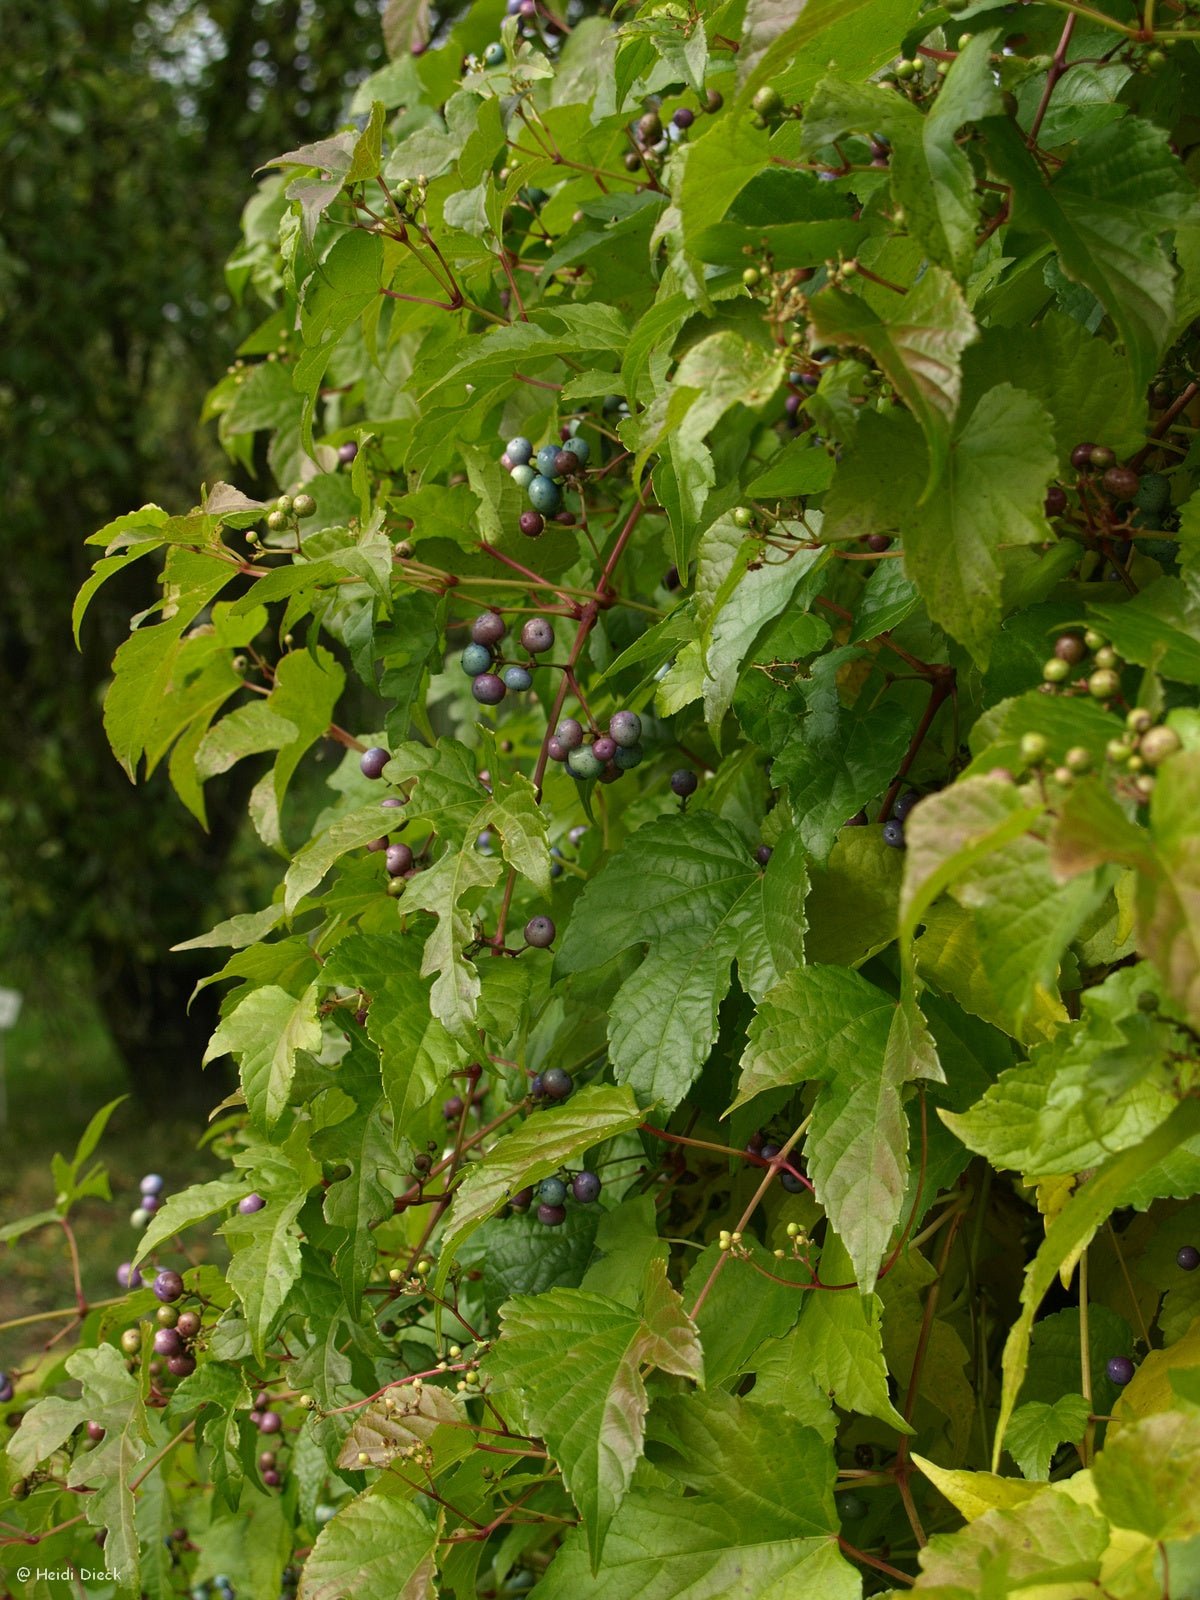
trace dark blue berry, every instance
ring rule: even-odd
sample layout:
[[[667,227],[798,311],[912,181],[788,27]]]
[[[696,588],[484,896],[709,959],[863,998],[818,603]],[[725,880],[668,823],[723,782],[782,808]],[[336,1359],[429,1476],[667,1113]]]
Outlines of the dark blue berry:
[[[471,642],[462,651],[461,662],[462,668],[467,675],[474,678],[488,671],[492,664],[493,654],[489,646],[483,643]]]
[[[764,1161],[773,1161],[779,1154],[781,1147],[773,1143],[764,1143],[760,1148],[758,1153]]]
[[[1176,1259],[1178,1267],[1182,1270],[1188,1272],[1195,1271],[1200,1264],[1200,1249],[1193,1245],[1188,1244],[1181,1247],[1177,1252]]]
[[[514,465],[528,465],[532,459],[533,449],[531,442],[523,436],[517,436],[509,441],[505,449],[505,453]]]
[[[371,747],[362,754],[360,761],[360,769],[365,777],[372,779],[378,779],[382,774],[383,770],[390,758],[390,753],[382,747]]]
[[[530,919],[525,926],[524,933],[526,943],[535,948],[548,948],[555,938],[556,930],[554,922],[548,916],[540,915]]]
[[[559,475],[556,470],[557,459],[559,454],[559,446],[555,444],[548,444],[540,448],[536,457],[536,465],[538,473],[547,478],[552,479]]]
[[[554,630],[549,621],[540,617],[532,617],[526,621],[521,632],[521,644],[532,654],[541,654],[553,647],[555,640]]]
[[[892,808],[892,816],[896,821],[903,822],[921,797],[918,791],[909,789],[900,794]]]
[[[542,1075],[542,1085],[544,1094],[552,1100],[558,1101],[565,1100],[570,1094],[573,1088],[573,1079],[567,1071],[559,1067],[550,1067]]]
[[[558,485],[550,476],[540,473],[529,483],[527,492],[531,506],[538,512],[552,516],[560,510],[562,503],[562,494]]]
[[[687,130],[693,124],[695,115],[693,111],[686,107],[681,107],[673,113],[672,121],[676,127],[682,130]]]
[[[538,1196],[539,1200],[551,1205],[559,1205],[564,1201],[566,1194],[566,1185],[562,1180],[556,1177],[551,1177],[542,1181],[538,1188]]]
[[[474,644],[487,646],[494,645],[502,639],[506,631],[506,623],[500,614],[492,609],[481,614],[473,622],[471,628],[471,637]]]
[[[903,822],[893,818],[885,822],[882,831],[884,842],[893,848],[900,849],[905,849],[905,838]]]
[[[771,847],[765,844],[760,844],[754,852],[756,861],[759,865],[764,866],[770,861],[773,852]]]
[[[542,1073],[535,1073],[531,1079],[529,1085],[529,1093],[532,1098],[537,1099],[545,1098],[544,1078]]]
[[[504,681],[493,673],[483,672],[472,681],[472,693],[477,702],[486,705],[497,705],[504,699],[507,691]]]
[[[1109,1379],[1113,1384],[1123,1387],[1133,1379],[1135,1369],[1133,1362],[1126,1356],[1116,1356],[1109,1359],[1106,1365],[1106,1372]]]
[[[621,771],[631,770],[640,764],[644,758],[644,749],[639,743],[628,747],[618,747],[613,758],[615,767]]]
[[[602,1186],[601,1181],[595,1173],[586,1170],[576,1173],[571,1183],[571,1190],[574,1197],[579,1203],[590,1204],[597,1199],[601,1191]]]
[[[779,1175],[782,1187],[789,1192],[794,1193],[800,1192],[806,1187],[800,1177],[788,1170],[782,1170]]]
[[[682,798],[688,797],[694,793],[698,786],[698,779],[695,773],[687,769],[679,769],[672,774],[670,780],[670,786],[673,793]]]

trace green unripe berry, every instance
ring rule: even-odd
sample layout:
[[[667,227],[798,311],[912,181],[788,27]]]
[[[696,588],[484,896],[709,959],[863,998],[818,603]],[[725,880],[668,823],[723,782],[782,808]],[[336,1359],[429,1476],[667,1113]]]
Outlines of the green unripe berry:
[[[753,511],[748,506],[736,506],[731,515],[735,525],[742,529],[748,529],[753,525],[754,517]]]
[[[1051,657],[1043,664],[1042,675],[1043,679],[1050,683],[1059,683],[1064,681],[1069,677],[1071,669],[1069,663],[1056,657]]]
[[[1085,747],[1077,746],[1067,750],[1064,760],[1065,764],[1070,771],[1077,774],[1082,774],[1088,772],[1092,765],[1092,758],[1090,753]]]
[[[1138,736],[1145,733],[1153,726],[1154,720],[1152,713],[1146,707],[1135,707],[1128,712],[1125,720],[1127,729]]]
[[[122,1333],[120,1341],[121,1348],[126,1355],[133,1356],[140,1352],[142,1341],[140,1328],[129,1328]]]
[[[742,282],[748,288],[753,288],[758,285],[761,279],[761,273],[757,268],[751,267],[747,267],[742,274]]]
[[[1063,787],[1070,787],[1074,780],[1074,776],[1071,770],[1063,764],[1054,769],[1053,776],[1056,783]]]
[[[280,532],[286,530],[289,525],[289,517],[286,513],[277,510],[272,512],[267,516],[266,523],[269,530],[273,532]]]
[[[1145,769],[1146,763],[1141,754],[1132,751],[1128,756],[1126,764],[1128,771],[1137,773]]]
[[[275,503],[275,510],[288,515],[293,510],[293,502],[289,495],[284,494],[278,497]]]
[[[1142,736],[1139,747],[1139,753],[1149,767],[1156,767],[1179,751],[1181,747],[1181,740],[1172,728],[1160,726],[1151,729]]]
[[[1044,735],[1034,732],[1029,732],[1022,736],[1019,747],[1021,759],[1027,766],[1036,765],[1044,760],[1048,750],[1048,742]]]
[[[895,68],[896,77],[902,81],[910,81],[917,76],[919,69],[914,60],[902,59]]]
[[[773,86],[765,85],[756,92],[751,102],[753,110],[764,118],[769,118],[777,115],[782,110],[783,104],[782,98],[778,91]]]
[[[1100,669],[1093,672],[1088,680],[1088,690],[1093,697],[1100,700],[1111,698],[1120,692],[1120,680],[1118,674],[1110,669]]]
[[[293,511],[297,517],[306,518],[314,514],[317,508],[314,498],[307,492],[296,495],[293,501]]]
[[[1084,633],[1084,643],[1089,651],[1094,651],[1103,647],[1107,642],[1103,635],[1094,630],[1090,629]]]
[[[1122,765],[1129,761],[1132,751],[1122,740],[1114,738],[1108,741],[1105,747],[1106,759],[1115,764]]]
[[[174,1328],[179,1320],[179,1312],[174,1305],[161,1305],[156,1313],[156,1320],[159,1326],[166,1328]]]
[[[1106,645],[1095,651],[1094,662],[1096,667],[1105,670],[1113,670],[1119,666],[1119,658],[1111,646]]]
[[[1151,774],[1142,774],[1134,779],[1134,787],[1139,795],[1145,799],[1150,797],[1154,790],[1156,780]]]

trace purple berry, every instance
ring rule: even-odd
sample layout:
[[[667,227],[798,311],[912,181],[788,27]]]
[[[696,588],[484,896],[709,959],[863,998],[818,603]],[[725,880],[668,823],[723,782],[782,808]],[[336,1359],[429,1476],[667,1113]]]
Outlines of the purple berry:
[[[260,1415],[258,1426],[260,1433],[267,1434],[272,1434],[280,1432],[282,1428],[282,1420],[278,1413],[272,1410],[263,1410]]]
[[[526,923],[524,931],[526,943],[535,948],[547,948],[553,942],[556,933],[555,924],[548,916],[535,916]]]
[[[451,1097],[443,1104],[442,1113],[447,1122],[455,1121],[463,1114],[464,1102],[460,1096],[456,1095]]]
[[[677,128],[685,131],[694,124],[695,116],[693,111],[686,107],[681,107],[673,113],[672,121]]]
[[[140,1182],[140,1191],[143,1196],[150,1195],[160,1196],[164,1187],[164,1180],[159,1174],[151,1173],[144,1176]]]
[[[527,620],[521,631],[521,644],[532,654],[544,653],[553,647],[555,640],[553,627],[545,618],[534,617]]]
[[[471,627],[471,637],[473,642],[480,645],[490,646],[496,644],[503,638],[506,631],[506,624],[500,613],[489,609],[476,618]]]
[[[94,1442],[100,1442],[105,1436],[106,1430],[102,1425],[94,1421],[89,1421],[86,1426],[87,1437]]]
[[[612,760],[617,752],[618,746],[611,736],[601,735],[593,741],[592,750],[597,759],[606,763]]]
[[[595,1173],[585,1170],[576,1174],[571,1181],[571,1189],[574,1197],[579,1203],[588,1204],[594,1202],[600,1194],[602,1185],[600,1179]]]
[[[554,737],[566,753],[581,747],[583,743],[584,731],[578,720],[574,718],[566,718],[561,721],[555,731]]]
[[[409,871],[413,867],[414,857],[411,848],[403,843],[397,843],[388,846],[385,859],[386,869],[389,876],[397,877]]]
[[[535,1073],[530,1081],[528,1088],[529,1094],[534,1100],[544,1098],[545,1094],[543,1076],[541,1073]]]
[[[1176,1260],[1178,1266],[1182,1271],[1193,1272],[1200,1264],[1200,1248],[1190,1244],[1182,1246],[1177,1252]]]
[[[14,1388],[11,1379],[7,1373],[0,1373],[0,1404],[6,1404],[14,1398]]]
[[[176,1331],[185,1339],[194,1338],[199,1332],[201,1328],[201,1318],[198,1312],[191,1311],[183,1311],[179,1316],[176,1326]]]
[[[793,393],[787,396],[785,402],[785,411],[788,418],[794,420],[799,412],[802,401],[802,396]]]
[[[1109,1359],[1106,1365],[1106,1372],[1110,1381],[1117,1386],[1125,1386],[1133,1379],[1135,1369],[1133,1362],[1126,1356],[1116,1356]]]
[[[542,1202],[537,1207],[537,1217],[539,1222],[548,1227],[556,1227],[562,1225],[566,1219],[566,1211],[565,1207]]]
[[[387,849],[389,842],[388,836],[384,835],[368,842],[367,847],[368,853],[377,853]]]
[[[519,528],[521,533],[528,538],[537,538],[544,532],[545,520],[539,512],[532,510],[526,510],[521,513],[519,519]]]
[[[382,747],[371,747],[362,754],[360,761],[360,768],[364,776],[373,780],[380,777],[390,757],[390,753]]]
[[[184,1291],[183,1281],[179,1273],[168,1268],[158,1273],[152,1286],[155,1296],[163,1303],[170,1303],[179,1299]]]
[[[343,464],[348,464],[354,461],[358,453],[359,447],[356,441],[350,440],[341,444],[338,449],[338,459]]]
[[[262,1480],[265,1486],[272,1488],[278,1487],[282,1481],[279,1472],[273,1468],[263,1469]]]
[[[160,1208],[160,1200],[158,1196],[153,1194],[143,1194],[141,1198],[141,1210],[146,1213],[153,1215]]]
[[[139,1269],[132,1267],[130,1263],[122,1262],[116,1270],[116,1278],[118,1285],[124,1289],[134,1289],[141,1288],[145,1283]]]
[[[506,451],[500,458],[499,463],[505,471],[510,471],[514,466],[518,464],[513,461]]]
[[[542,1075],[542,1090],[546,1097],[555,1101],[565,1100],[573,1090],[573,1079],[567,1071],[559,1067],[550,1067]]]
[[[275,1452],[271,1451],[262,1451],[258,1458],[258,1463],[260,1470],[268,1470],[275,1467],[277,1458]]]
[[[472,685],[472,694],[478,703],[490,706],[498,705],[506,696],[507,688],[502,679],[494,673],[484,672],[474,678]]]
[[[682,798],[687,798],[695,792],[698,786],[698,779],[695,773],[687,769],[679,769],[672,774],[670,780],[670,787],[673,793]]]
[[[509,1200],[510,1210],[521,1213],[528,1211],[533,1199],[533,1190],[531,1186],[526,1186],[511,1196]]]
[[[770,861],[773,852],[771,847],[765,844],[760,844],[755,851],[755,860],[759,865],[764,866]]]
[[[158,1355],[168,1357],[179,1355],[184,1352],[184,1344],[176,1328],[160,1328],[155,1334],[153,1344],[154,1352]]]
[[[196,1359],[188,1353],[183,1353],[167,1358],[167,1369],[176,1378],[185,1378],[191,1375],[196,1369]]]
[[[237,1209],[239,1213],[243,1215],[253,1214],[263,1209],[266,1203],[263,1197],[256,1192],[252,1192],[240,1198]]]
[[[569,753],[568,749],[557,736],[552,736],[547,743],[547,754],[549,759],[559,763],[565,762]]]
[[[554,462],[554,476],[559,477],[571,475],[578,471],[581,465],[580,461],[573,452],[563,449],[557,453]]]

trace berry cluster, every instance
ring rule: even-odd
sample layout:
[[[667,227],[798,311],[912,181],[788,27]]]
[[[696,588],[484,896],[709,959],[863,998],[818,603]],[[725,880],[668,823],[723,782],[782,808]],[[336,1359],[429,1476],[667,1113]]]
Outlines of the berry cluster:
[[[572,776],[582,781],[597,779],[605,783],[615,781],[625,771],[635,768],[645,758],[641,742],[642,726],[640,717],[634,711],[623,709],[612,714],[605,733],[594,727],[587,733],[577,718],[563,718],[548,742],[547,752],[551,760],[564,764]]]
[[[569,1194],[579,1204],[593,1204],[598,1198],[602,1188],[601,1180],[595,1173],[585,1169],[563,1177],[553,1176],[543,1180],[537,1187],[527,1186],[510,1197],[509,1204],[512,1211],[527,1212],[536,1197],[537,1203],[536,1217],[544,1226],[561,1227],[567,1216],[565,1202]]]
[[[471,642],[466,645],[460,658],[463,670],[472,680],[472,694],[479,704],[494,706],[503,701],[509,691],[524,692],[533,686],[532,671],[538,664],[534,658],[551,650],[556,640],[553,625],[542,617],[530,617],[521,628],[520,643],[529,658],[524,661],[506,661],[498,652],[508,627],[499,611],[489,610],[477,617],[471,627]]]
[[[519,486],[526,491],[532,510],[521,515],[520,532],[531,538],[538,538],[544,530],[546,517],[555,517],[566,526],[574,523],[573,513],[563,510],[562,482],[579,478],[586,467],[591,449],[583,438],[572,435],[560,443],[547,443],[535,452],[529,439],[519,435],[509,441],[499,461]]]
[[[139,1229],[145,1227],[154,1213],[159,1209],[163,1198],[164,1180],[159,1174],[146,1174],[140,1181],[140,1202],[130,1215],[130,1224]],[[123,1283],[122,1287],[131,1286]],[[120,1271],[117,1276],[120,1282]]]
[[[1045,692],[1053,692],[1071,679],[1073,669],[1083,663],[1090,651],[1092,658],[1091,670],[1075,679],[1074,683],[1063,691],[1069,693],[1087,693],[1097,700],[1108,701],[1120,695],[1121,686],[1120,672],[1122,664],[1116,652],[1098,632],[1088,629],[1082,637],[1073,633],[1063,634],[1056,640],[1052,656],[1044,663],[1042,671]]]

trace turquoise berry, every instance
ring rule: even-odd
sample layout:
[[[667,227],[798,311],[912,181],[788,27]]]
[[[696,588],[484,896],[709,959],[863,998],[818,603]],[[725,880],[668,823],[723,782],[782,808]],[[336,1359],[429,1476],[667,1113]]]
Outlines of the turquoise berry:
[[[543,446],[537,453],[536,464],[538,472],[548,478],[553,478],[558,476],[555,469],[560,446],[552,443]]]
[[[549,477],[540,474],[534,476],[528,487],[528,497],[533,508],[544,515],[554,515],[562,506],[562,494],[557,484]]]
[[[498,41],[494,41],[486,47],[483,57],[484,63],[487,67],[492,68],[503,65],[505,60],[505,51],[503,45]]]
[[[552,1205],[560,1205],[566,1197],[566,1187],[563,1181],[555,1177],[551,1177],[542,1181],[538,1189],[538,1197],[540,1201]]]
[[[521,465],[528,465],[532,459],[533,451],[532,445],[528,438],[521,436],[516,436],[507,443],[505,453],[514,466]]]
[[[533,467],[527,463],[512,466],[510,475],[519,488],[528,490],[537,476]]]
[[[523,692],[531,688],[533,680],[531,674],[525,667],[518,665],[513,665],[506,668],[502,675],[507,688],[516,692]]]
[[[590,746],[583,746],[569,752],[567,759],[567,767],[573,776],[581,780],[598,778],[603,770],[603,764],[595,754]]]
[[[490,669],[492,662],[492,650],[485,644],[472,642],[464,648],[461,658],[461,664],[464,671],[468,676],[474,678]]]
[[[644,750],[640,743],[629,746],[618,746],[613,759],[617,769],[622,771],[631,770],[640,764],[644,758]]]
[[[581,464],[586,464],[590,456],[590,447],[586,439],[578,436],[572,436],[564,442],[562,448],[576,456]]]

